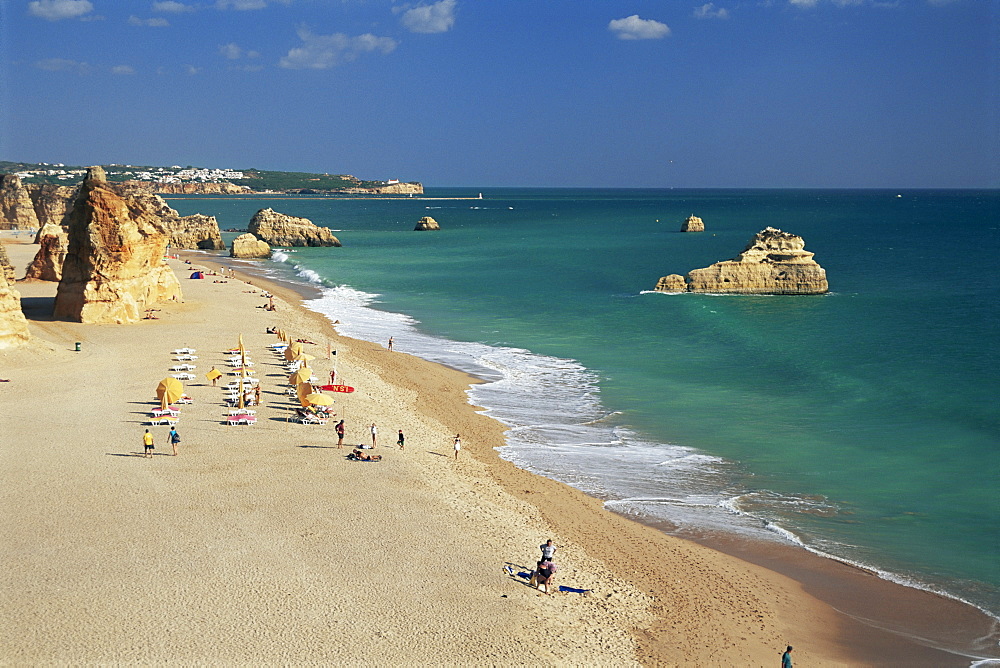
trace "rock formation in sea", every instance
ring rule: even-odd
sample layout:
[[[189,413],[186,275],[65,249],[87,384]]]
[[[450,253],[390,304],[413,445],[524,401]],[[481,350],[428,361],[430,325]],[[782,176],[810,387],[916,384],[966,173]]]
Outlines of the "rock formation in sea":
[[[425,216],[419,220],[414,229],[416,231],[439,230],[441,229],[437,221],[433,218],[429,216]]]
[[[664,292],[684,292],[755,294],[821,294],[829,291],[825,270],[813,258],[813,253],[804,250],[804,240],[800,237],[768,226],[757,234],[735,259],[718,262],[706,268],[691,270],[685,279],[676,274],[662,277],[654,290]]]
[[[0,349],[11,348],[27,343],[30,339],[30,333],[26,319],[21,308],[20,295],[13,287],[13,283],[8,281],[4,271],[0,271]]]
[[[39,249],[26,270],[25,279],[29,279],[58,282],[61,278],[63,265],[68,247],[68,236],[64,229],[59,225],[48,224],[40,228],[37,238]]]
[[[65,215],[71,206],[79,190],[79,186],[62,186],[51,184],[28,184],[26,186],[40,227],[53,224],[62,225]],[[41,239],[36,237],[36,244]]]
[[[705,230],[704,222],[701,218],[693,215],[690,215],[684,222],[681,227],[681,232],[700,232]]]
[[[322,247],[341,246],[340,242],[328,228],[315,226],[309,219],[285,215],[268,208],[257,211],[248,225],[248,232],[272,246],[304,246]]]
[[[27,189],[21,182],[20,178],[14,174],[2,174],[0,178],[0,229],[15,230],[29,230],[38,227],[38,220]]]
[[[164,254],[171,235],[163,224],[159,207],[149,208],[150,200],[119,195],[108,183],[101,167],[90,167],[68,217],[68,248],[56,297],[54,317],[88,323],[127,323],[139,321],[147,308],[160,301],[181,297],[180,283],[164,260]]]
[[[271,255],[271,250],[268,244],[264,241],[257,239],[252,233],[245,233],[235,238],[232,243],[230,251],[230,256],[234,258],[252,259],[261,258],[269,258]]]

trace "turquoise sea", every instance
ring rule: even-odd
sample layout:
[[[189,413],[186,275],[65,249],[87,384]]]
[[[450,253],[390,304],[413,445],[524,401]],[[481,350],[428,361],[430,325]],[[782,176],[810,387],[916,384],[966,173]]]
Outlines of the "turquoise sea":
[[[252,214],[265,205],[334,229],[345,247],[277,250],[267,270],[279,277],[319,284],[325,292],[309,306],[339,321],[342,334],[383,342],[394,335],[396,348],[467,370],[489,381],[472,389],[469,399],[511,427],[501,456],[605,499],[614,510],[673,524],[679,534],[698,537],[717,531],[801,544],[804,548],[879,570],[886,578],[946,593],[1000,616],[1000,402],[1000,194],[996,191],[911,191],[482,189],[483,199],[167,198],[180,213],[216,215],[222,228],[245,228]],[[830,278],[830,295],[771,297],[650,293],[658,278],[734,257],[755,233],[769,225],[803,236]],[[690,213],[704,218],[707,232],[682,234],[677,230]],[[427,197],[476,197],[479,189],[428,189]],[[413,232],[415,221],[428,214],[440,221],[440,232]]]

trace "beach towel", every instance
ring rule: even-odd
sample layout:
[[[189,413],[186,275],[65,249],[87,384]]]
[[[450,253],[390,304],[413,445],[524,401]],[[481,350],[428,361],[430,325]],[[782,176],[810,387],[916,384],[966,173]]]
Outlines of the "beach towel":
[[[591,589],[582,589],[565,586],[559,586],[558,591],[562,592],[566,592],[586,594],[592,591]]]

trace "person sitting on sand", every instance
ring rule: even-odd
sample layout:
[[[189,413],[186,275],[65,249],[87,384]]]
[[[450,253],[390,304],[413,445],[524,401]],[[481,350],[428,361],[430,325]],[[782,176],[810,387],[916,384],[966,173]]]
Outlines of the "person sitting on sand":
[[[554,576],[558,569],[555,563],[550,560],[542,560],[537,563],[537,567],[532,577],[531,583],[544,593],[551,594],[551,587]]]

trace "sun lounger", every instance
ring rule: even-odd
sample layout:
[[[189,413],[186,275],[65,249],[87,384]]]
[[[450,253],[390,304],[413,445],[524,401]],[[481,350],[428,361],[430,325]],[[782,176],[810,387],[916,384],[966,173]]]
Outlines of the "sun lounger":
[[[245,408],[234,408],[229,410],[229,416],[248,415],[256,415],[256,411],[251,409]]]
[[[162,415],[164,416],[154,417],[149,420],[149,425],[164,425],[164,424],[172,426],[177,424],[178,419],[176,416],[166,415]]]
[[[307,415],[305,416],[300,416],[299,421],[303,424],[317,424],[324,425],[328,423],[328,418],[312,415]]]
[[[178,355],[191,354],[195,353],[197,351],[195,349],[187,348],[180,348],[173,351],[172,350],[172,354]]]
[[[188,354],[180,354],[175,356],[175,361],[193,361],[198,359],[198,357],[194,355]]]
[[[171,367],[170,371],[191,371],[196,369],[196,365],[190,364],[178,364],[180,365],[175,365]]]
[[[179,409],[173,406],[169,406],[166,408],[157,408],[152,410],[153,417],[161,417],[165,415],[175,416],[175,417],[179,415]]]
[[[192,380],[196,377],[194,375],[186,372],[171,374],[172,377],[179,380]]]
[[[237,415],[233,416],[229,416],[227,419],[228,425],[252,425],[256,423],[256,417],[248,415]]]

